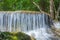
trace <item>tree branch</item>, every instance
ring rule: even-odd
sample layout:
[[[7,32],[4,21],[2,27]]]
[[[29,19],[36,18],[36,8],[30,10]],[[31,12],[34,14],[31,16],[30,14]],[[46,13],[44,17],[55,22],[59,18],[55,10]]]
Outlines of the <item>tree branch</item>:
[[[40,6],[34,2],[33,3],[41,12]]]
[[[41,13],[43,11],[41,10],[39,5],[34,2],[32,3],[38,8]]]
[[[30,1],[39,9],[40,13],[42,13],[46,14],[50,16],[51,15],[46,12],[42,11],[39,5],[32,0]]]

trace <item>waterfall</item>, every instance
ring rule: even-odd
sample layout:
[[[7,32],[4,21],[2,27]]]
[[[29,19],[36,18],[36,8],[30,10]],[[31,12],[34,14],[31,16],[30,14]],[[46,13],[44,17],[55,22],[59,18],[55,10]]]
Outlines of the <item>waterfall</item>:
[[[36,39],[37,40],[52,40],[51,36],[52,38],[52,34],[51,34],[47,31],[50,31],[51,26],[49,25],[53,25],[52,21],[49,16],[43,13],[34,13],[36,14],[26,13],[27,14],[19,12],[5,13],[3,12],[2,14],[0,11],[0,31],[5,32],[3,31],[13,32],[17,32],[15,31],[21,32],[19,31],[26,33],[26,34],[34,36]]]

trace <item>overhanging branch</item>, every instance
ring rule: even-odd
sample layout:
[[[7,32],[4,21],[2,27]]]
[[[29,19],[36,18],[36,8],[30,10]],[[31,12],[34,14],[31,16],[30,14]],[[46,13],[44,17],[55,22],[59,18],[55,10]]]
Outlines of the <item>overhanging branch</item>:
[[[39,5],[38,4],[33,1],[35,0],[30,0],[39,10],[41,12],[43,11],[41,10]]]
[[[33,3],[39,10],[41,12],[40,6],[34,2]]]

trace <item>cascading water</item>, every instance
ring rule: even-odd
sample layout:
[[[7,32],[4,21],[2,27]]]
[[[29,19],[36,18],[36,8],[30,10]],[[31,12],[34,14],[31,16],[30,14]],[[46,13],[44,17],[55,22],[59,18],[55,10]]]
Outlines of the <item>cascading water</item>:
[[[14,32],[19,31],[20,32],[21,31],[29,35],[31,35],[35,37],[36,39],[37,40],[52,40],[53,38],[52,39],[53,35],[51,32],[49,33],[51,26],[49,25],[52,25],[52,22],[48,15],[41,13],[42,14],[38,13],[33,14],[29,13],[25,13],[27,14],[19,12],[5,13],[1,13],[0,11],[0,31],[4,32],[2,31]],[[55,40],[55,39],[54,38],[54,40]]]
[[[60,22],[55,22],[54,24],[55,28],[60,29]]]

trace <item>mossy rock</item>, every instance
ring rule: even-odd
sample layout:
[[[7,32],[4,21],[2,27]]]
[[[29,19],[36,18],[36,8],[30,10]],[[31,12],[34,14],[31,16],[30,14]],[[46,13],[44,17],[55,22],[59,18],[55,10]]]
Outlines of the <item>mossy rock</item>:
[[[31,40],[30,36],[27,35],[27,34],[20,32],[16,33],[4,32],[0,32],[0,40]]]

